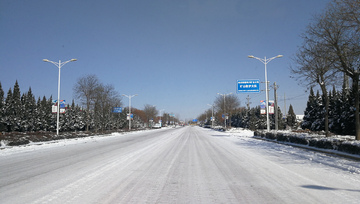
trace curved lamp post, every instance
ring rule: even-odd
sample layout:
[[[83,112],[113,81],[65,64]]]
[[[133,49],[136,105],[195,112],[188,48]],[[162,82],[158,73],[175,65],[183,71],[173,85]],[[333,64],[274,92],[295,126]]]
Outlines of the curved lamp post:
[[[282,56],[284,55],[279,55],[268,59],[267,60],[266,55],[264,59],[263,59],[256,57],[252,56],[254,55],[250,55],[247,57],[256,59],[262,62],[265,66],[265,76],[266,92],[266,107],[267,123],[267,131],[270,131],[269,113],[268,102],[269,104],[269,93],[267,77],[267,63],[268,63],[272,60],[276,58],[284,57]]]
[[[43,59],[44,62],[49,62],[55,65],[59,68],[58,81],[58,92],[57,109],[57,135],[59,135],[59,120],[60,104],[60,71],[62,66],[69,62],[76,61],[78,60],[76,59],[72,59],[65,62],[61,62],[61,60],[58,61],[60,62],[54,62],[47,59]]]

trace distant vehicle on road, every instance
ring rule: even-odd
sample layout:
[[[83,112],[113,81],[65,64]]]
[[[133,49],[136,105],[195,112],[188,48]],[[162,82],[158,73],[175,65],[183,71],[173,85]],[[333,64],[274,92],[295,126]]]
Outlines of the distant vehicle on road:
[[[156,123],[153,127],[152,125],[152,128],[157,129],[161,128],[161,127],[160,123]]]

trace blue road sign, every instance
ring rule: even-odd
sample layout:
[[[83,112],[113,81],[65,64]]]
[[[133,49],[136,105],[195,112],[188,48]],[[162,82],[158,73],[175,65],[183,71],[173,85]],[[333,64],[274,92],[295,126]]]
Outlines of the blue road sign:
[[[260,80],[256,79],[252,80],[237,80],[237,93],[259,93],[260,91]]]
[[[122,111],[122,107],[114,107],[112,111],[114,113],[121,113]]]

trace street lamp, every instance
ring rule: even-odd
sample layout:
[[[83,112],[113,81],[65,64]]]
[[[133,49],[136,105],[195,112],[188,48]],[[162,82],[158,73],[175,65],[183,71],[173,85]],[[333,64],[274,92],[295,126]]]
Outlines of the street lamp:
[[[129,132],[131,129],[131,98],[138,95],[139,94],[131,95],[133,96],[129,95],[130,96],[123,94],[122,95],[124,96],[128,98],[129,98]]]
[[[57,135],[59,135],[59,120],[60,104],[60,71],[62,66],[69,62],[76,61],[78,60],[76,59],[72,59],[65,62],[61,62],[61,60],[58,61],[60,62],[54,62],[47,59],[43,59],[44,62],[49,62],[55,65],[59,68],[58,81],[58,92],[57,109]]]
[[[265,67],[265,76],[266,92],[266,107],[267,123],[267,131],[270,131],[269,113],[269,109],[268,105],[269,101],[269,93],[267,77],[267,63],[268,63],[272,60],[276,58],[284,57],[282,56],[284,55],[279,55],[268,59],[267,60],[266,55],[264,59],[263,59],[256,57],[252,56],[254,55],[250,55],[247,57],[256,59],[264,63]]]
[[[212,125],[212,130],[213,128],[214,117],[213,113],[214,109],[214,105],[207,104],[207,105],[212,107],[212,119],[211,117]]]
[[[226,95],[230,95],[233,93],[226,94],[222,94],[218,93],[216,94],[220,95],[224,97],[224,120],[225,118],[224,123],[224,127],[226,130],[226,116],[225,113],[226,115],[226,111],[225,108],[226,110],[225,103],[225,99]]]

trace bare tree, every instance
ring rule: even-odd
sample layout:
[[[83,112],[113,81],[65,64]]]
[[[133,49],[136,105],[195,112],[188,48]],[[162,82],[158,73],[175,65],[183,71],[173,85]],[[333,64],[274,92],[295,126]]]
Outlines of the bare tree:
[[[144,108],[144,112],[147,118],[147,123],[148,123],[150,119],[155,118],[158,113],[158,111],[155,106],[147,104],[145,104]]]
[[[229,118],[231,118],[231,116],[235,109],[239,107],[240,105],[240,101],[237,97],[236,95],[226,95],[224,101],[224,96],[220,95],[218,96],[217,96],[214,102],[215,107],[219,112],[223,113],[228,114]],[[231,125],[231,122],[230,123]]]
[[[354,27],[357,31],[358,33],[360,30],[360,1],[358,0],[334,0],[335,4],[339,7],[339,11],[342,19],[343,20],[348,23],[349,28],[350,27]]]
[[[353,91],[355,92],[355,118],[356,136],[357,140],[360,140],[359,93],[360,59],[360,32],[359,25],[360,8],[358,0],[334,0],[333,3],[329,4],[325,11],[320,15],[314,17],[313,23],[308,26],[306,33],[306,41],[312,45],[320,44],[324,52],[327,52],[328,60],[330,62],[335,59],[335,67],[340,71],[349,76],[352,80]]]
[[[86,131],[90,130],[89,129],[89,119],[90,109],[93,107],[96,96],[96,90],[100,85],[101,84],[99,80],[96,75],[87,75],[77,79],[77,81],[73,88],[74,93],[74,97],[79,100],[81,104],[86,106]]]
[[[111,112],[113,107],[116,107],[121,106],[121,97],[119,93],[115,90],[114,86],[110,84],[106,85],[100,84],[96,89],[95,103],[94,112],[98,129],[110,128],[112,125],[112,117]]]
[[[295,66],[290,66],[291,73],[296,76],[290,76],[297,79],[303,85],[307,87],[312,87],[316,85],[319,85],[322,91],[324,97],[325,107],[325,130],[326,136],[329,136],[329,99],[327,90],[327,86],[332,84],[336,82],[338,78],[337,77],[338,70],[335,67],[335,63],[331,56],[326,50],[322,44],[315,42],[311,40],[306,40],[309,36],[304,36],[305,39],[304,44],[298,51],[293,59]]]

